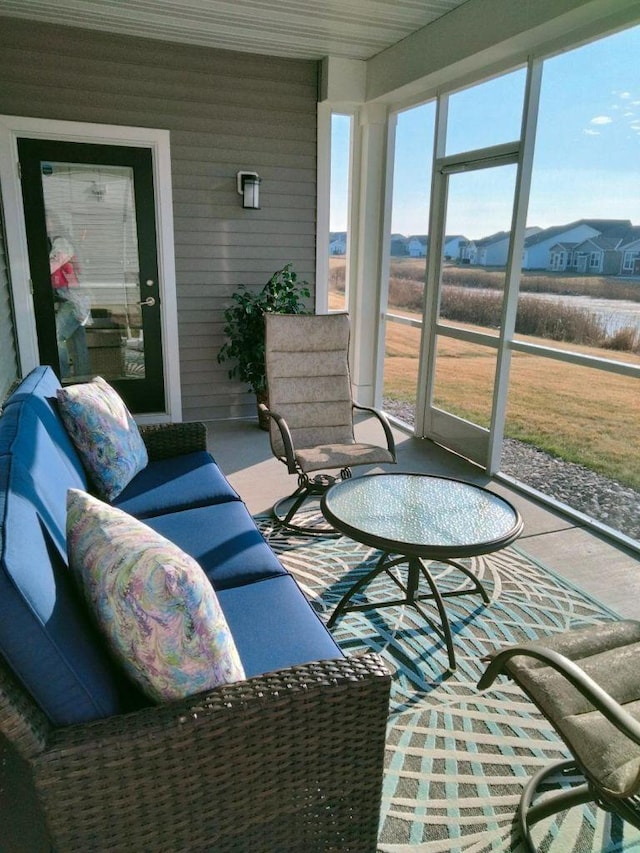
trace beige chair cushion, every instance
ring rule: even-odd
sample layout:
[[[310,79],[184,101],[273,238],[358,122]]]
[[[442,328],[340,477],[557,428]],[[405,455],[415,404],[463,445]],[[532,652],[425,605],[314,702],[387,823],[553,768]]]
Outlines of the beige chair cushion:
[[[266,315],[266,352],[265,356],[269,405],[270,409],[283,417],[288,424],[296,450],[312,448],[319,444],[344,446],[354,444],[351,385],[348,363],[349,323],[347,314],[325,315]],[[275,455],[281,457],[284,451],[278,427],[272,422],[270,432],[272,448]],[[339,461],[334,467],[343,466]]]
[[[518,655],[508,662],[506,669],[556,727],[589,774],[612,796],[624,797],[640,791],[640,748],[621,733],[598,711],[559,673],[539,661]],[[632,716],[640,722],[640,623],[629,621],[613,621],[563,633],[526,645],[530,648],[552,649],[572,660]]]
[[[295,457],[302,471],[306,473],[331,468],[343,468],[357,465],[370,464],[393,463],[394,459],[392,455],[387,449],[373,445],[356,443],[354,444],[327,444],[296,451]]]

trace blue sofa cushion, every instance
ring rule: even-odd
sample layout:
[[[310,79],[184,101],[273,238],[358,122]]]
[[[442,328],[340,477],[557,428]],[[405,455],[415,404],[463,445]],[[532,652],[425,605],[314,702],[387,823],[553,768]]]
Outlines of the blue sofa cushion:
[[[7,455],[0,457],[0,653],[55,726],[98,719],[138,707],[146,702],[114,666],[78,592],[66,564],[65,541],[66,501],[62,496],[66,491],[65,474],[54,464],[49,475],[39,469],[37,483],[18,459]]]
[[[225,589],[219,593],[218,597],[237,647],[247,678],[295,665],[316,661],[344,658],[343,654],[291,576],[287,574],[233,589]]]
[[[36,466],[40,473],[47,470],[43,466],[55,459],[69,474],[74,483],[82,483],[82,488],[86,488],[87,480],[83,466],[70,438],[59,417],[54,389],[53,396],[48,396],[54,383],[51,378],[57,382],[55,375],[49,370],[42,375],[42,368],[38,368],[22,383],[32,385],[33,373],[37,372],[42,378],[37,387],[41,394],[26,395],[21,391],[22,384],[4,404],[0,421],[0,455],[10,453],[19,456],[27,466]]]
[[[166,459],[150,462],[111,503],[115,506],[140,519],[195,507],[231,501],[240,501],[239,496],[230,485],[208,452],[199,451]]]
[[[21,380],[19,385],[5,403],[20,401],[30,400],[35,397],[49,400],[53,402],[56,398],[57,391],[61,386],[59,381],[51,366],[43,365],[33,369],[25,378]]]
[[[45,400],[36,398],[26,401],[10,403],[3,411],[0,421],[0,454],[10,455],[18,459],[33,473],[35,478],[54,489],[59,484],[59,493],[66,501],[66,488],[71,487],[87,490],[86,474],[62,424]]]
[[[176,544],[199,563],[212,583],[216,591],[286,574],[285,570],[256,527],[244,504],[241,500],[164,515],[144,520],[147,525]]]

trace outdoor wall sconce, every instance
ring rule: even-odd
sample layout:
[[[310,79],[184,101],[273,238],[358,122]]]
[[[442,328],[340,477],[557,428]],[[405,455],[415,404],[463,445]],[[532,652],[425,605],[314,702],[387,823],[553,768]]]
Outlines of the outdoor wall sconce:
[[[259,196],[259,186],[262,180],[256,172],[240,171],[237,174],[237,191],[243,198],[243,208],[256,209],[260,209]]]

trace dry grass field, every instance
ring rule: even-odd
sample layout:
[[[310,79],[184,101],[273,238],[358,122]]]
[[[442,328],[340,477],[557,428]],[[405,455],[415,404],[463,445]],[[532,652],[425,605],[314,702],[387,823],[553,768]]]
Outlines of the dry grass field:
[[[636,379],[520,353],[512,353],[506,435],[522,440],[569,461],[580,463],[604,475],[636,488],[640,488],[640,448],[637,437],[637,425],[640,421],[640,396]],[[488,427],[496,362],[494,350],[443,337],[438,347],[435,400],[437,406],[481,425]],[[384,383],[384,397],[415,403],[416,395],[420,330],[403,325],[387,323]],[[595,356],[611,355],[598,348],[564,346]],[[639,355],[615,353],[622,360],[640,363]],[[533,343],[548,343],[531,337]]]
[[[576,462],[634,488],[640,488],[640,444],[637,437],[637,426],[640,421],[640,395],[636,379],[520,353],[512,353],[506,436],[522,440],[569,461]],[[435,401],[439,407],[484,426],[488,426],[496,361],[494,349],[474,345],[443,337],[438,347]],[[389,322],[387,326],[384,377],[384,397],[415,404],[418,371],[419,329]],[[553,341],[554,347],[640,364],[640,355]],[[549,346],[549,341],[520,336],[524,340]],[[393,309],[397,313],[419,319],[419,315]],[[409,264],[404,260],[403,268],[409,272]]]

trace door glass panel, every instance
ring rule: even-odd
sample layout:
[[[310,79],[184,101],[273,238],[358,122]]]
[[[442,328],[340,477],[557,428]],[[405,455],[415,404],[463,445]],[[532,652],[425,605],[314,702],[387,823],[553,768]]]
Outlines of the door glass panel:
[[[637,426],[640,421],[640,398],[638,378],[514,351],[511,358],[510,383],[501,470],[541,492],[639,540],[640,472],[640,444],[637,439]],[[640,354],[628,355],[625,360],[640,365]],[[582,488],[576,490],[576,482],[582,483]]]
[[[450,155],[514,141],[520,139],[526,77],[526,69],[522,68],[512,72],[455,93],[449,97],[446,145],[446,154]]]
[[[73,382],[99,375],[108,380],[145,378],[137,233],[133,185],[133,169],[128,166],[113,166],[52,162],[41,162],[41,168],[58,350],[62,381]]]
[[[491,347],[438,335],[436,342],[436,350],[432,405],[486,429],[490,426],[497,358],[497,351]]]
[[[446,325],[481,327],[486,332],[497,334],[500,325],[506,277],[505,273],[510,244],[510,233],[516,177],[516,164],[449,175],[448,183],[448,198],[443,252],[442,285],[438,319]]]

